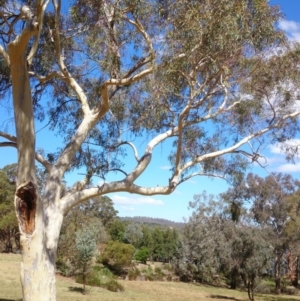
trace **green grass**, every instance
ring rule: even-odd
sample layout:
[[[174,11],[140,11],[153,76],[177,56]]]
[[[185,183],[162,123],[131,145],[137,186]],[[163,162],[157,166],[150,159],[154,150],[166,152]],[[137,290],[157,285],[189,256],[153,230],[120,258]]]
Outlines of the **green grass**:
[[[196,300],[207,301],[218,301],[223,300],[244,301],[248,300],[247,294],[244,292],[209,286],[176,282],[137,281],[119,281],[125,288],[125,292],[114,293],[98,287],[87,287],[88,294],[84,296],[81,292],[82,285],[76,283],[74,279],[57,276],[57,283],[58,301],[130,301],[134,300],[153,301],[192,301]],[[0,254],[0,301],[6,301],[21,300],[21,287],[19,277],[20,259],[20,255],[6,254]],[[256,301],[291,301],[300,300],[300,296],[288,296],[282,295],[278,296],[272,295],[266,295],[262,296],[256,296]]]

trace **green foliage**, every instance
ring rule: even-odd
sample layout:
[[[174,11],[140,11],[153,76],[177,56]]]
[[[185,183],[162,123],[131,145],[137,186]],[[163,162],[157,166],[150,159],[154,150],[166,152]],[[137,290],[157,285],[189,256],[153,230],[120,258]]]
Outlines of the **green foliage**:
[[[96,243],[96,238],[95,240],[96,235],[94,231],[88,228],[83,228],[76,232],[76,251],[77,249],[76,255],[78,271],[77,273],[81,275],[82,275],[83,285],[83,293],[85,293],[86,278],[91,268],[92,264],[92,260],[95,255],[97,246]]]
[[[152,267],[148,266],[148,267],[144,269],[141,271],[144,276],[146,280],[151,281],[162,281],[165,275],[162,271],[160,267],[156,267],[153,269]]]
[[[83,203],[85,204],[80,205],[80,209],[83,211],[86,216],[91,217],[95,217],[100,219],[103,226],[107,229],[113,220],[117,217],[118,211],[114,209],[113,204],[113,202],[109,197],[105,196],[98,196],[100,197],[95,197],[87,202]]]
[[[118,219],[114,219],[111,224],[110,224],[108,228],[108,232],[112,240],[115,241],[124,242],[125,228],[126,230],[125,225],[122,221]]]
[[[94,266],[92,270],[86,275],[85,284],[91,286],[96,286],[101,287],[113,292],[120,292],[124,291],[124,287],[118,282],[114,279],[115,277],[110,271],[110,270],[104,267],[96,266]],[[76,282],[84,284],[82,275],[78,275],[80,276],[76,276]]]
[[[146,264],[147,260],[149,256],[149,250],[145,247],[141,247],[140,250],[139,248],[135,254],[134,259],[141,262],[142,263]]]
[[[69,277],[73,275],[75,271],[76,267],[72,264],[70,260],[65,258],[57,258],[56,263],[56,270],[61,274],[64,276]]]
[[[220,201],[215,200],[213,196],[208,196],[205,192],[204,194],[195,196],[195,201],[190,204],[194,210],[184,230],[184,246],[183,253],[177,267],[177,271],[179,275],[183,280],[190,281],[193,279],[202,282],[214,282],[214,276],[221,273],[227,277],[227,282],[233,290],[241,285],[248,288],[249,296],[253,296],[253,292],[259,278],[270,266],[270,261],[272,254],[272,250],[266,239],[266,233],[261,229],[253,225],[253,223],[246,214],[245,210],[241,210],[243,213],[238,224],[232,217],[228,209],[229,204],[224,203],[225,194],[220,195]]]
[[[5,252],[12,252],[15,250],[20,248],[19,244],[18,227],[17,219],[15,213],[14,204],[15,182],[15,175],[9,171],[16,168],[16,164],[12,164],[14,165],[9,165],[0,170],[0,242],[3,247]]]
[[[66,265],[66,270],[69,276],[74,272],[77,261],[76,255],[77,251],[76,246],[76,242],[75,238],[78,232],[88,228],[95,234],[94,238],[97,245],[106,241],[106,237],[107,235],[100,218],[97,215],[98,210],[94,210],[90,202],[73,208],[67,215],[64,220],[61,231],[58,244],[58,258],[63,265]],[[61,267],[62,271],[65,269]]]
[[[100,261],[104,264],[108,264],[112,266],[117,269],[121,269],[124,267],[131,265],[131,260],[132,260],[135,249],[132,245],[119,242],[120,241],[109,241],[105,249],[103,254],[101,256]]]

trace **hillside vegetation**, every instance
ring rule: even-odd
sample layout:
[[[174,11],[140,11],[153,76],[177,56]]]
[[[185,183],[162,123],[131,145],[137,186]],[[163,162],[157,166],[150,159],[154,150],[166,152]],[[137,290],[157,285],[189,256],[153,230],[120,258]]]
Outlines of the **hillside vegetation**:
[[[137,216],[133,217],[120,217],[121,220],[137,223],[151,225],[155,226],[159,225],[160,226],[171,227],[179,229],[184,227],[185,223],[181,222],[176,222],[169,220],[161,218],[157,218],[140,216]]]
[[[139,281],[122,281],[125,291],[121,293],[114,293],[100,288],[92,287],[88,287],[88,294],[84,296],[81,292],[81,285],[77,284],[72,278],[57,276],[58,301],[83,301],[87,300],[92,301],[118,301],[140,300],[147,301],[189,301],[200,300],[204,301],[225,300],[232,300],[239,301],[248,300],[247,293],[239,291],[200,285],[182,283],[180,282],[161,282]],[[0,254],[0,301],[6,301],[21,300],[21,285],[19,279],[20,256],[12,254]],[[300,296],[275,296],[266,295],[264,296],[257,296],[256,300],[274,301],[278,300],[283,301],[287,301],[300,300]]]

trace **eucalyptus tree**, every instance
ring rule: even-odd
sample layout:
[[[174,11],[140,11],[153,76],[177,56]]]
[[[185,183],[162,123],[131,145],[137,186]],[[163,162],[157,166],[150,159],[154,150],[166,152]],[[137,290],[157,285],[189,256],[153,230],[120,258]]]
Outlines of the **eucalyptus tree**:
[[[140,0],[74,0],[67,4],[59,0],[1,0],[0,5],[0,48],[1,96],[11,95],[14,111],[15,133],[7,127],[1,131],[1,146],[18,148],[18,171],[15,204],[21,234],[22,256],[21,280],[23,288],[23,300],[56,300],[55,261],[58,238],[64,215],[74,206],[91,198],[113,192],[121,191],[145,195],[170,194],[181,183],[194,176],[209,176],[228,177],[244,167],[247,162],[256,160],[265,141],[284,141],[293,136],[297,128],[297,117],[300,113],[296,102],[298,93],[294,83],[298,83],[299,46],[289,46],[283,34],[274,26],[281,16],[278,8],[269,6],[268,0],[165,0],[144,1]],[[152,152],[167,140],[174,146],[169,155],[171,167],[168,179],[156,187],[142,187],[138,181],[153,159]],[[54,132],[63,137],[64,145],[55,153],[46,153],[36,148],[35,120],[44,120]],[[61,191],[64,174],[77,168],[86,168],[86,175],[62,196]],[[38,193],[35,166],[35,159],[43,165],[48,175],[43,194]],[[134,143],[139,136],[145,136],[146,146],[142,154]],[[124,164],[123,157],[127,152],[137,164],[131,170]],[[91,186],[91,181],[96,175],[104,180],[101,185]],[[116,181],[106,182],[108,172],[117,172]]]
[[[299,242],[299,230],[297,227],[297,221],[293,215],[294,210],[299,206],[299,200],[297,203],[291,198],[296,195],[296,193],[299,188],[299,182],[287,174],[275,173],[265,178],[262,178],[256,175],[250,174],[247,176],[245,188],[248,190],[248,195],[247,199],[252,203],[252,209],[256,222],[263,228],[268,231],[267,240],[273,250],[273,263],[275,286],[276,293],[281,294],[281,285],[282,271],[285,260],[285,256],[294,244]]]

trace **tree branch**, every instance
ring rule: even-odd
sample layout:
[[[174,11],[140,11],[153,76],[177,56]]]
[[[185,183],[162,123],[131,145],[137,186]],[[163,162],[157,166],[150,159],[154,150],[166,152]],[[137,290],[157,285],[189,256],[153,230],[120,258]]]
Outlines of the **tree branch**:
[[[149,188],[142,187],[134,184],[130,185],[125,180],[119,181],[109,183],[105,183],[99,187],[87,188],[81,191],[65,195],[60,201],[60,204],[64,214],[65,214],[74,206],[90,198],[114,192],[126,192],[149,196],[158,194],[165,195],[169,194],[173,191],[169,186]]]
[[[18,148],[17,141],[17,137],[14,136],[7,133],[3,132],[0,131],[0,136],[10,141],[11,142],[2,142],[2,146],[8,146]],[[36,152],[35,153],[35,159],[45,167],[48,172],[49,172],[52,166],[50,162],[47,160],[40,154]]]
[[[45,0],[47,1],[37,1],[36,6],[36,15],[38,26],[38,31],[37,35],[36,35],[31,49],[29,54],[27,58],[28,63],[29,67],[31,65],[35,54],[38,48],[40,38],[41,30],[42,32],[43,23],[44,13],[48,5],[50,0]]]
[[[32,71],[28,71],[29,75],[34,77],[42,84],[43,84],[50,80],[54,78],[59,78],[64,79],[64,77],[62,73],[57,71],[52,72],[44,76],[39,75]]]
[[[78,97],[81,103],[82,107],[83,114],[86,116],[90,114],[91,111],[88,102],[87,97],[83,90],[77,82],[71,75],[67,69],[62,56],[61,54],[61,50],[60,27],[60,18],[61,0],[53,0],[53,5],[55,9],[55,27],[54,34],[55,50],[56,56],[60,70],[62,73],[64,77],[64,81],[74,90]]]
[[[121,142],[112,148],[118,148],[118,147],[126,144],[130,146],[132,149],[134,153],[134,156],[137,162],[139,161],[138,152],[134,144],[128,141],[123,141]]]
[[[0,147],[13,147],[17,148],[17,144],[13,142],[0,142]]]

